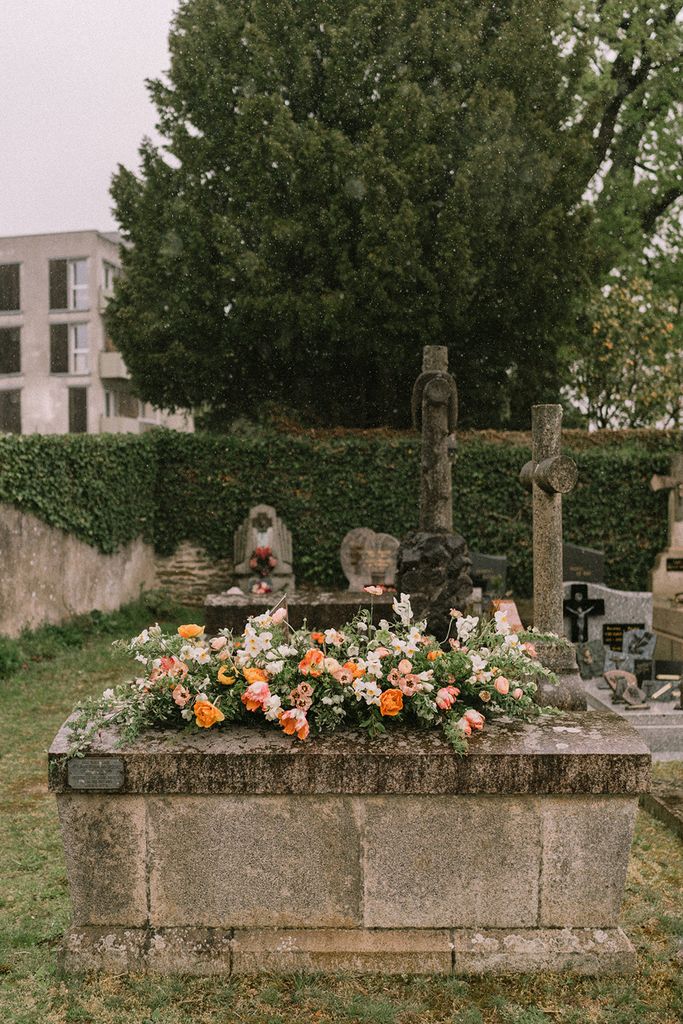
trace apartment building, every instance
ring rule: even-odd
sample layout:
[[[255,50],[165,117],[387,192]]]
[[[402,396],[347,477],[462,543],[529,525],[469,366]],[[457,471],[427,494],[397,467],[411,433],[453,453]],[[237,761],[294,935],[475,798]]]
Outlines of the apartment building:
[[[191,415],[172,414],[140,402],[134,394],[126,366],[107,334],[102,314],[111,295],[119,267],[117,234],[86,231],[0,238],[0,433],[141,432],[157,425],[185,431],[194,430]]]

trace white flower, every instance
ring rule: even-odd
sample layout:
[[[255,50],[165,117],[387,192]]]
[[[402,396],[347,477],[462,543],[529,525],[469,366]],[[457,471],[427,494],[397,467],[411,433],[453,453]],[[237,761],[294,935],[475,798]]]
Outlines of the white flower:
[[[135,655],[135,660],[139,661],[141,663],[146,666],[148,663],[149,659],[143,655],[139,653]]]
[[[511,627],[508,621],[507,614],[505,611],[496,611],[494,615],[496,626],[496,631],[502,635],[506,635],[510,633]]]
[[[388,631],[390,628],[390,623],[385,619],[381,619],[379,623],[379,627],[378,627],[380,631]]]
[[[381,690],[375,682],[362,679],[355,679],[352,685],[358,701],[362,699],[369,705],[379,705],[380,702]]]
[[[368,673],[376,677],[381,677],[383,673],[381,659],[375,652],[368,652],[367,661],[367,669]]]
[[[404,652],[406,649],[406,642],[394,635],[392,635],[389,642],[392,648],[395,652]]]
[[[201,665],[210,663],[211,657],[209,650],[201,647],[195,647],[192,652],[192,660]]]
[[[429,682],[433,677],[433,670],[427,670],[418,674],[417,678],[423,682]]]
[[[348,657],[357,657],[360,653],[358,645],[350,645],[347,650]]]
[[[410,600],[410,595],[401,593],[400,600],[394,598],[392,605],[394,613],[400,618],[403,625],[410,625],[413,616]]]
[[[270,661],[266,662],[265,669],[267,673],[274,676],[281,672],[284,666],[284,662],[281,660],[274,661]]]
[[[485,660],[475,653],[469,653],[470,661],[473,674],[480,672],[485,672],[487,664]]]
[[[102,697],[106,700],[113,700],[115,695],[113,689],[110,688],[103,691]]]
[[[298,654],[297,648],[295,646],[284,644],[277,646],[277,653],[283,657],[292,657]]]
[[[180,648],[179,655],[180,660],[185,661],[192,660],[194,648],[191,644],[185,644]]]
[[[193,717],[193,713],[192,709],[188,708],[184,708],[181,712],[181,717],[188,721],[191,721]]]
[[[149,628],[148,632],[150,637],[157,638],[161,636],[162,632],[161,627],[157,624],[153,625],[155,626]]]
[[[264,703],[263,706],[266,720],[271,721],[278,721],[278,712],[281,707],[281,698],[276,694],[271,694]]]
[[[506,648],[518,648],[520,645],[520,641],[519,636],[515,633],[510,633],[505,636],[503,643]]]
[[[336,629],[330,628],[324,632],[325,641],[328,645],[335,646],[341,646],[345,639],[344,635]]]
[[[416,627],[412,627],[409,632],[403,649],[408,656],[412,656],[417,653],[420,642],[422,642],[422,636],[420,630]]]
[[[136,637],[130,642],[134,646],[139,646],[145,644],[149,641],[149,630],[145,629]]]
[[[461,642],[466,642],[478,624],[480,618],[473,616],[462,616],[456,620],[456,630],[458,638]]]
[[[358,621],[357,626],[358,631],[363,633],[367,632],[368,627],[366,623],[364,622],[359,622]]]

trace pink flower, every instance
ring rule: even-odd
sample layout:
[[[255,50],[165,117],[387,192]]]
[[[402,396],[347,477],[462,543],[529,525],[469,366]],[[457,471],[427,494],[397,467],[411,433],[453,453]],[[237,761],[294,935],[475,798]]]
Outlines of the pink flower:
[[[485,720],[484,716],[474,709],[469,709],[464,713],[463,718],[468,722],[472,729],[477,730],[482,730],[484,726]]]
[[[472,729],[467,719],[463,716],[457,723],[459,727],[463,733],[465,737],[469,737],[472,733]]]
[[[211,639],[210,644],[211,649],[215,652],[221,651],[227,643],[227,637],[221,636]]]
[[[383,590],[380,586],[368,585],[363,588],[365,592],[366,592],[373,596],[380,596],[383,594]]]
[[[512,692],[512,696],[515,700],[519,700],[522,695],[523,695],[523,691],[520,687],[516,687]]]
[[[287,607],[281,607],[274,611],[271,617],[273,623],[278,624],[285,620],[287,616]]]
[[[537,658],[537,652],[534,644],[529,642],[522,643],[522,649],[526,651],[528,655],[532,658]]]
[[[402,659],[398,665],[398,672],[404,675],[411,673],[413,667],[411,662],[407,659]]]
[[[381,658],[389,656],[391,652],[384,647],[377,647],[375,653]]]
[[[335,680],[342,686],[352,685],[354,678],[353,673],[349,670],[342,667],[340,670],[333,673]]]
[[[457,698],[460,692],[458,688],[452,686],[448,686],[439,689],[435,698],[437,706],[443,710],[450,710]]]
[[[330,657],[325,657],[323,664],[325,670],[334,676],[342,670],[342,666],[337,659]]]
[[[502,676],[498,676],[495,681],[494,687],[499,694],[503,695],[507,695],[509,691],[509,681],[506,677]]]
[[[185,706],[189,700],[191,695],[189,691],[179,683],[172,692],[172,697],[177,706],[181,707],[181,708]]]
[[[263,708],[263,706],[271,696],[268,684],[265,682],[255,682],[250,684],[242,695],[241,699],[246,708],[250,711],[255,711]]]
[[[421,689],[421,681],[415,674],[407,674],[398,678],[398,686],[406,696],[411,696],[420,691]]]
[[[296,734],[300,740],[305,740],[309,734],[309,727],[305,712],[300,709],[296,708],[285,711],[281,711],[279,715],[279,721],[284,731],[288,735]]]
[[[397,668],[392,668],[388,674],[387,679],[389,683],[393,686],[399,685],[400,680],[400,676]]]
[[[175,656],[165,657],[160,658],[161,665],[157,675],[173,677],[180,675],[184,679],[188,672],[188,666]]]

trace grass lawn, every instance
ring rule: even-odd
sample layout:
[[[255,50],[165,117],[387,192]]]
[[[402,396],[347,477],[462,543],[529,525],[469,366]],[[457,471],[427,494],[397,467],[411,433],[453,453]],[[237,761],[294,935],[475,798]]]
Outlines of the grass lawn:
[[[77,651],[52,646],[49,660],[31,660],[8,679],[0,679],[0,849],[2,853],[2,886],[0,892],[0,1024],[218,1024],[318,1024],[360,1022],[367,1024],[481,1024],[556,1024],[679,1024],[683,1017],[683,845],[665,827],[640,811],[628,880],[622,923],[639,952],[639,972],[634,978],[597,980],[564,979],[552,976],[472,980],[385,976],[365,979],[310,976],[241,978],[230,981],[207,978],[84,977],[64,980],[55,969],[55,948],[70,919],[66,879],[54,801],[46,787],[46,749],[77,698],[96,693],[128,676],[128,661],[111,650],[112,629],[126,627],[131,635],[149,623],[140,609],[90,637]],[[32,640],[27,652],[35,659],[52,641]],[[662,765],[667,777],[683,777],[683,763]]]

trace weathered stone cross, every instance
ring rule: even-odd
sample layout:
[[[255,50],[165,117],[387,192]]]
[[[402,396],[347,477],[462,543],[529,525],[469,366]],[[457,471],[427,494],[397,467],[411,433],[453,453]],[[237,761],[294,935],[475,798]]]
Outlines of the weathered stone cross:
[[[669,490],[669,515],[668,519],[669,531],[669,547],[674,548],[683,547],[683,454],[677,454],[672,458],[671,474],[667,476],[656,474],[651,478],[650,484],[652,491]]]
[[[534,625],[542,632],[563,633],[562,538],[562,495],[571,491],[575,485],[578,475],[577,467],[573,460],[561,454],[561,431],[562,407],[558,404],[532,406],[532,460],[523,467],[520,474],[521,483],[533,493],[533,561]]]
[[[423,350],[423,366],[412,392],[412,413],[415,426],[421,425],[422,438],[419,529],[429,532],[453,532],[452,494],[452,477],[451,472],[458,412],[457,390],[454,378],[448,371],[448,350],[446,346],[425,346]]]

